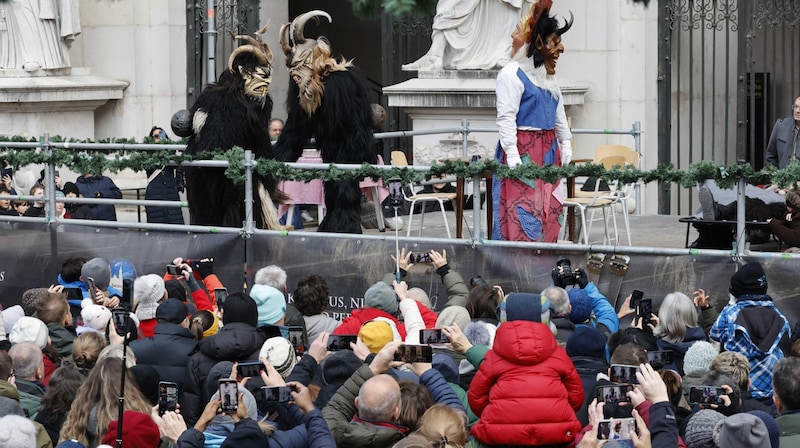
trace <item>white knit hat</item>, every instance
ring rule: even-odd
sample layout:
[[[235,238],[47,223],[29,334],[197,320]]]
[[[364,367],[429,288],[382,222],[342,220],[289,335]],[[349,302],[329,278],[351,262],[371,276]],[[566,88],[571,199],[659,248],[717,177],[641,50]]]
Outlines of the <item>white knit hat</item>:
[[[9,341],[13,344],[25,342],[31,342],[36,343],[42,349],[48,344],[49,332],[45,324],[39,319],[27,316],[23,316],[15,323],[8,337]]]
[[[292,371],[296,363],[296,357],[294,348],[288,340],[280,336],[276,336],[266,340],[261,349],[259,357],[267,360],[283,378],[286,378]]]
[[[163,299],[165,290],[164,280],[159,276],[155,274],[148,274],[137,278],[134,283],[134,297],[138,302],[136,310],[136,315],[140,321],[154,319],[159,300]]]
[[[36,430],[32,421],[24,417],[15,415],[8,415],[0,418],[0,448],[34,448],[37,446],[36,441]]]
[[[81,317],[83,318],[84,326],[91,328],[102,333],[106,328],[112,316],[111,312],[104,306],[94,304],[85,306],[81,311]]]

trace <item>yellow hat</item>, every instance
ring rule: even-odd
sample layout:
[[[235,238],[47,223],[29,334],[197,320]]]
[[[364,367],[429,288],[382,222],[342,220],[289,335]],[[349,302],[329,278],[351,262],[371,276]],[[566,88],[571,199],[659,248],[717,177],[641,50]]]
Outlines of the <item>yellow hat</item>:
[[[387,322],[381,321],[371,321],[364,324],[359,331],[358,335],[369,349],[371,353],[378,353],[385,345],[394,340],[394,335],[391,327]]]

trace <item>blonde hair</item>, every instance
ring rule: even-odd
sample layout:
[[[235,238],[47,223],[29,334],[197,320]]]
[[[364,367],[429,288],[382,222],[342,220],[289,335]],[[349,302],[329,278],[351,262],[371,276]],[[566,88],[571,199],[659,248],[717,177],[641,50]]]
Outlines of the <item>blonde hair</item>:
[[[87,446],[96,446],[105,433],[109,423],[118,418],[119,408],[120,385],[122,372],[122,366],[119,359],[109,358],[98,361],[78,390],[71,408],[62,427],[59,437],[59,442],[74,439]],[[126,371],[124,397],[124,409],[136,411],[149,415],[151,411],[151,406],[138,388],[134,378],[130,371]],[[88,428],[89,418],[94,410],[95,424],[94,428]]]
[[[749,387],[749,377],[751,369],[750,363],[746,357],[740,353],[736,352],[727,351],[719,354],[713,358],[708,370],[722,373],[731,376],[738,385],[741,390],[747,390]]]
[[[72,346],[72,356],[74,365],[85,374],[94,367],[99,358],[101,352],[108,344],[104,337],[99,333],[93,331],[89,331],[82,334],[75,339]]]
[[[468,440],[468,436],[464,414],[444,404],[435,404],[426,411],[421,418],[419,428],[416,433],[424,437],[431,442],[433,447],[438,448],[453,447],[460,448],[465,446]]]
[[[109,358],[114,359],[122,359],[123,355],[123,344],[108,344],[100,353],[98,358],[98,362],[105,359]],[[130,347],[126,347],[125,349],[126,366],[130,368],[136,365],[136,359],[135,355],[133,351]]]

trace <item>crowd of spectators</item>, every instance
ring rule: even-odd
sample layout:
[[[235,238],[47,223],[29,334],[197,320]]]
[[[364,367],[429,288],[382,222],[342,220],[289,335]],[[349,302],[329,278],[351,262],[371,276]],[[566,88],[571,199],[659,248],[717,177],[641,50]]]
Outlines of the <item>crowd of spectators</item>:
[[[396,255],[399,268],[365,289],[363,306],[340,322],[325,315],[330,295],[324,276],[313,275],[291,280],[280,266],[267,266],[255,273],[255,284],[246,291],[227,291],[214,273],[213,260],[172,260],[173,271],[131,277],[132,287],[111,284],[111,265],[101,258],[69,257],[53,285],[27,290],[18,304],[3,310],[0,329],[0,447],[130,447],[430,447],[501,446],[772,447],[800,446],[800,343],[793,340],[790,324],[767,293],[767,278],[759,263],[744,264],[731,278],[728,298],[716,302],[703,290],[667,294],[656,313],[645,317],[630,295],[617,306],[578,268],[567,281],[554,270],[553,285],[541,292],[507,291],[476,276],[467,284],[442,252],[432,251],[429,258],[447,293],[447,300],[437,313],[424,289],[409,287],[412,254],[404,249]],[[437,334],[421,337],[421,330],[440,329],[446,343]]]

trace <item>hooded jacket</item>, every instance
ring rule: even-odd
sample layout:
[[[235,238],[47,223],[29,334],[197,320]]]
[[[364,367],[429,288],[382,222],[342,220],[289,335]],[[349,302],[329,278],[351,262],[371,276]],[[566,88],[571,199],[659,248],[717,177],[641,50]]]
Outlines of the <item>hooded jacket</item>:
[[[108,177],[99,175],[93,176],[79,176],[75,183],[81,195],[85,198],[122,199],[122,192],[113,181]],[[89,207],[97,220],[115,221],[117,220],[115,208],[114,204],[91,204]]]
[[[333,334],[341,335],[344,334],[357,334],[363,324],[379,317],[383,317],[394,321],[397,329],[402,339],[405,340],[407,333],[405,325],[394,316],[378,308],[364,308],[353,310],[351,314],[334,330]],[[425,328],[435,328],[438,316],[432,311],[424,305],[415,301],[425,325]]]
[[[559,347],[549,327],[540,323],[527,321],[511,321],[501,324],[498,328],[493,348],[487,352],[470,386],[468,396],[470,407],[481,419],[471,428],[471,433],[482,443],[488,445],[533,445],[564,444],[572,441],[582,427],[574,412],[584,403],[584,392],[581,379],[563,348]]]
[[[205,394],[204,385],[210,371],[215,364],[221,361],[257,361],[260,350],[266,339],[255,327],[244,323],[234,322],[227,324],[215,335],[201,341],[198,345],[197,352],[192,355],[188,361],[186,379],[181,397],[181,412],[188,424],[193,425],[197,421],[210,397]]]
[[[131,341],[130,346],[137,358],[137,364],[151,365],[159,374],[160,380],[178,383],[179,390],[183,390],[190,355],[195,351],[197,344],[192,333],[179,325],[171,322],[160,322],[155,327],[153,337]]]
[[[686,333],[682,341],[675,343],[670,342],[662,338],[657,339],[657,345],[659,350],[671,350],[673,353],[673,363],[665,365],[664,368],[668,369],[675,370],[682,376],[684,375],[683,361],[687,351],[691,345],[698,341],[707,341],[707,336],[702,327],[687,327]]]

